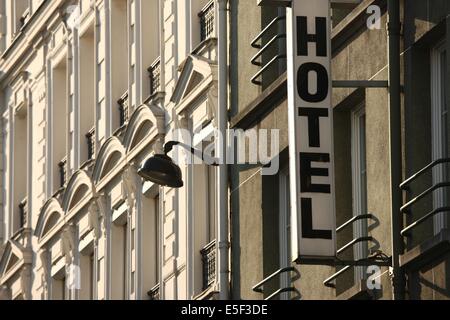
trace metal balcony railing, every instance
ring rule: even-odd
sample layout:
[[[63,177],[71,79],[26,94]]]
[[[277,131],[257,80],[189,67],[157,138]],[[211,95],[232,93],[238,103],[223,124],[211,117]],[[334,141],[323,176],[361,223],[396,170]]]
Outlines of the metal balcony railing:
[[[413,207],[426,197],[433,194],[436,191],[450,187],[450,181],[442,181],[444,182],[433,183],[432,186],[417,195],[413,196],[413,198],[403,205],[400,210],[402,214],[406,215],[411,213]],[[430,211],[420,218],[406,226],[401,232],[402,237],[406,237],[411,236],[412,230],[421,225],[430,219],[437,215],[441,213],[446,214],[450,211],[450,206],[446,205],[442,205],[441,207],[437,207]],[[421,177],[427,173],[429,173],[439,165],[445,165],[450,163],[450,158],[443,158],[432,162],[403,182],[400,186],[401,190],[406,191],[410,191],[411,184]]]
[[[298,271],[293,267],[285,267],[287,268],[282,268],[273,273],[254,286],[253,285],[252,291],[259,293],[264,294],[264,286],[273,280],[278,279],[284,274],[288,273],[289,274],[295,273],[295,276],[291,278],[291,283],[299,279],[300,275]],[[284,288],[280,288],[276,290],[264,299],[267,300],[272,300],[278,297],[284,293],[298,293],[297,289],[293,286]]]
[[[150,81],[150,94],[152,95],[160,91],[161,91],[161,64],[160,57],[158,57],[152,64],[148,70],[149,71]]]
[[[259,49],[257,53],[251,58],[251,63],[256,66],[260,67],[259,71],[251,77],[251,82],[256,85],[262,85],[263,83],[262,78],[264,74],[275,67],[280,60],[286,59],[286,46],[284,45],[286,37],[285,24],[286,16],[277,16],[254,38],[250,45],[254,48]],[[269,49],[277,48],[274,54],[268,57],[263,56],[269,54]],[[263,40],[270,37],[270,39],[266,42]],[[280,29],[285,30],[280,33]],[[273,36],[269,35],[273,34]]]
[[[160,284],[158,284],[155,286],[147,293],[151,301],[152,300],[160,300]]]
[[[203,290],[207,289],[215,282],[216,276],[216,241],[214,240],[203,248],[200,252],[202,257],[203,273]]]
[[[125,125],[128,122],[129,118],[129,105],[128,92],[127,90],[118,101],[119,111],[119,126],[121,127]]]
[[[64,187],[66,183],[67,175],[67,158],[65,158],[58,163],[60,178],[60,187]]]
[[[347,271],[357,266],[359,261],[354,261],[356,262],[352,265],[346,265],[337,272],[325,280],[323,283],[326,287],[337,288],[334,282],[336,279]],[[353,224],[362,220],[370,220],[375,218],[372,214],[363,214],[361,215],[356,215],[340,226],[336,230],[337,234],[341,232],[350,226],[355,225]],[[355,238],[337,250],[337,257],[349,249],[354,247],[357,244],[363,242],[370,242],[374,239],[370,236],[360,236],[362,237]],[[366,259],[362,259],[362,261]]]
[[[25,199],[21,201],[19,205],[20,223],[20,229],[24,228],[26,226],[28,217],[28,211],[27,198],[25,198]]]
[[[214,10],[214,1],[209,1],[205,6],[200,12],[198,15],[200,19],[200,37],[201,41],[203,41],[207,39],[212,37],[214,32],[214,23],[215,25],[214,18],[215,15]]]
[[[95,127],[93,127],[86,135],[86,139],[88,151],[88,160],[90,160],[94,159],[96,151],[96,134]]]

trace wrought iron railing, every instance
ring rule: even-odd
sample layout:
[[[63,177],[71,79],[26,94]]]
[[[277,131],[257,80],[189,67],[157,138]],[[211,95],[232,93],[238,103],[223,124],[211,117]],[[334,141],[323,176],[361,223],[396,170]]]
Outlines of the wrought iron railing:
[[[118,101],[119,111],[119,126],[121,127],[125,125],[128,122],[129,118],[129,105],[128,92],[127,90]]]
[[[337,258],[343,253],[349,249],[354,247],[356,244],[364,242],[369,242],[373,241],[373,237],[369,236],[362,236],[353,239],[349,242],[337,250],[336,254]],[[351,265],[346,265],[338,271],[324,281],[323,283],[326,287],[337,288],[334,282],[336,279],[347,271],[353,268],[358,265],[358,261],[355,261],[355,263]],[[363,214],[361,215],[356,215],[340,226],[336,229],[336,233],[338,234],[343,231],[348,227],[355,225],[353,224],[362,220],[371,220],[375,217],[371,214]]]
[[[299,272],[293,267],[285,267],[287,268],[282,268],[273,273],[254,286],[253,285],[252,291],[263,294],[265,293],[264,286],[270,282],[276,279],[280,279],[280,277],[286,273],[290,275],[293,273],[296,275],[290,278],[290,283],[292,283],[300,278]],[[293,285],[283,288],[279,288],[265,298],[265,300],[273,300],[278,297],[284,293],[298,293],[297,289]]]
[[[426,197],[433,194],[436,191],[450,187],[450,181],[444,181],[442,182],[432,183],[431,186],[417,195],[409,195],[413,198],[405,203],[400,210],[402,215],[409,215],[413,208],[417,204]],[[407,237],[411,236],[411,231],[429,220],[439,214],[446,214],[450,211],[450,207],[443,202],[443,205],[433,209],[418,219],[414,221],[402,229],[401,234],[403,237]],[[443,158],[432,162],[403,182],[400,186],[401,190],[406,191],[411,191],[411,184],[424,175],[431,172],[439,165],[446,165],[450,162],[450,158]]]
[[[66,183],[67,175],[67,158],[65,158],[59,162],[58,165],[60,177],[60,187],[64,187]]]
[[[20,223],[20,227],[21,229],[25,227],[27,223],[28,216],[28,211],[27,198],[26,198],[22,200],[19,205]]]
[[[96,151],[96,131],[94,126],[86,135],[86,139],[88,151],[88,160],[90,160],[94,159]]]
[[[202,9],[198,15],[200,19],[200,35],[201,41],[203,41],[213,36],[214,30],[214,15],[215,17],[214,8],[214,1],[209,1],[207,5]]]
[[[160,300],[160,284],[158,284],[155,286],[147,293],[151,301],[152,300]]]
[[[161,64],[160,57],[158,57],[152,64],[148,70],[149,71],[150,79],[150,94],[152,95],[160,91],[161,89]]]
[[[258,51],[251,59],[251,63],[256,66],[260,67],[259,71],[251,77],[251,82],[256,85],[263,85],[262,76],[267,72],[277,66],[279,61],[286,59],[286,48],[285,43],[286,35],[285,26],[286,16],[277,16],[255,37],[251,43],[251,47],[258,49]],[[269,54],[269,50],[273,50],[275,47],[274,53],[267,57],[264,56]],[[266,43],[265,39],[270,37],[270,38]],[[281,28],[283,31],[279,32]]]
[[[200,252],[202,257],[203,273],[203,290],[207,289],[215,282],[216,278],[216,241],[214,240],[203,248]]]

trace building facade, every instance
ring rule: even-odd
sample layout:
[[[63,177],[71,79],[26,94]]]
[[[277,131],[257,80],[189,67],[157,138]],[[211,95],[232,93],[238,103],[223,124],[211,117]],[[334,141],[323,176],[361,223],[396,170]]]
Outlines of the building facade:
[[[448,161],[447,106],[450,101],[447,79],[450,69],[447,58],[450,4],[445,0],[383,0],[331,1],[335,195],[338,251],[333,261],[298,259],[291,254],[292,236],[289,161],[286,40],[290,35],[286,30],[287,1],[267,0],[0,0],[0,142],[2,151],[0,161],[0,299],[70,300],[243,299],[444,299],[450,298],[448,269],[450,236],[447,227]],[[264,138],[280,149],[264,163],[253,162],[214,166],[203,163],[191,164],[191,154],[177,145],[169,154],[179,164],[183,178],[182,188],[161,186],[142,179],[138,172],[147,158],[164,153],[168,142],[181,142],[215,156],[222,154],[216,128],[221,128],[225,109],[227,128],[244,133],[246,161],[252,159],[251,147],[260,144],[254,132],[277,132]],[[277,174],[261,175],[269,164],[277,164]],[[241,148],[229,139],[228,152]],[[227,195],[220,187],[225,180]]]
[[[1,38],[1,132],[2,150],[1,173],[1,248],[0,277],[1,297],[7,299],[186,299],[214,296],[217,290],[215,272],[215,170],[202,166],[183,170],[186,186],[180,189],[164,188],[142,180],[137,174],[142,162],[152,154],[162,153],[164,142],[170,140],[177,128],[208,135],[213,125],[217,106],[216,2],[204,0],[184,1],[167,0],[43,1],[0,1],[2,33]],[[196,185],[196,198],[187,197]]]
[[[293,226],[290,222],[289,172],[288,110],[286,64],[286,36],[286,9],[283,1],[231,2],[230,47],[231,118],[230,127],[244,129],[280,129],[279,175],[265,176],[261,174],[262,166],[233,167],[230,177],[230,208],[232,219],[232,297],[239,299],[449,299],[448,277],[447,182],[447,106],[450,99],[447,80],[450,71],[447,58],[449,38],[448,1],[405,1],[364,0],[360,1],[331,1],[331,30],[334,132],[337,254],[335,261],[298,260],[289,253]],[[317,183],[325,181],[319,177],[313,177]]]

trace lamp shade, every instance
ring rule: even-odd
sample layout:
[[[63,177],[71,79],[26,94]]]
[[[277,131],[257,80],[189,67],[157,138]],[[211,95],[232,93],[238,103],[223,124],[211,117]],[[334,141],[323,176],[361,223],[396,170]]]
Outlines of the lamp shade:
[[[181,169],[175,164],[171,158],[166,155],[159,154],[152,157],[145,161],[143,167],[139,169],[138,174],[144,179],[152,182],[162,186],[166,186],[174,188],[179,188],[183,187],[183,183]]]

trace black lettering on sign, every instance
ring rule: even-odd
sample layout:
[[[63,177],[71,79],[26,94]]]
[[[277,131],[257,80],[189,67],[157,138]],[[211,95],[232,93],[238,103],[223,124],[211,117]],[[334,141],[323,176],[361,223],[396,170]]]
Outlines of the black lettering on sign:
[[[299,96],[306,102],[315,103],[321,102],[325,100],[328,96],[329,84],[329,78],[327,69],[320,64],[311,62],[309,63],[302,64],[298,70],[297,77],[297,88]],[[317,76],[317,80],[316,87],[317,89],[315,93],[309,93],[309,72],[315,72]]]
[[[323,239],[332,240],[332,234],[331,230],[313,230],[312,207],[312,199],[308,198],[301,198],[302,222],[302,235],[304,238],[315,239]]]
[[[313,168],[311,165],[312,162],[330,163],[330,155],[323,153],[300,153],[301,193],[318,193],[331,194],[331,188],[329,184],[312,184],[312,176],[321,177],[329,177],[329,170],[326,168]]]
[[[326,57],[328,53],[327,46],[327,19],[324,17],[316,17],[315,23],[316,27],[316,34],[308,34],[307,21],[307,17],[303,16],[297,16],[297,56],[308,56],[308,42],[316,42],[316,55],[320,57]]]
[[[320,117],[326,118],[330,115],[328,109],[320,108],[299,108],[299,117],[308,117],[308,125],[309,145],[310,147],[319,148],[320,146]]]

